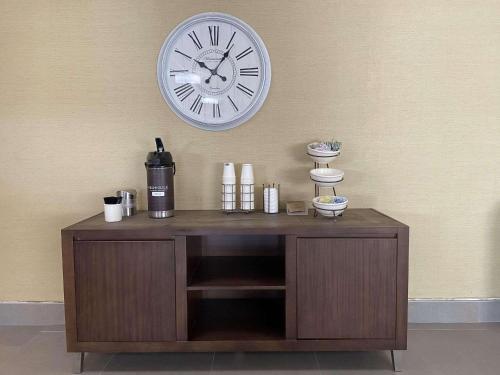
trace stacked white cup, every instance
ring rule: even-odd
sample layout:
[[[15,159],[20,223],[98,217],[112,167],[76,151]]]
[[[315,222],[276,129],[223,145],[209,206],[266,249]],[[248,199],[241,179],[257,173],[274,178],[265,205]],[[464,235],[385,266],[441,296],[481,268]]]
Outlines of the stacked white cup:
[[[240,208],[243,210],[254,210],[255,206],[254,205],[255,200],[254,197],[254,179],[253,168],[252,164],[242,164],[241,176],[240,183]]]
[[[223,191],[222,210],[236,210],[236,177],[235,172],[234,163],[224,163],[223,178],[222,177],[223,183]]]
[[[278,188],[268,186],[270,187],[265,187],[263,192],[264,196],[264,212],[267,213],[278,213],[279,209],[279,203]]]

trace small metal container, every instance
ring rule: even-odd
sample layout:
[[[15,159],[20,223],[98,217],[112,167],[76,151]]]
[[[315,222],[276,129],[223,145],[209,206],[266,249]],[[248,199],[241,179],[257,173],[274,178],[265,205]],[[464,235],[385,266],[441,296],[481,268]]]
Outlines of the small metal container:
[[[122,209],[122,216],[131,216],[135,215],[137,210],[136,206],[136,202],[137,192],[135,189],[128,189],[126,190],[120,190],[116,192],[116,196],[118,197],[122,197],[122,203],[121,201]]]

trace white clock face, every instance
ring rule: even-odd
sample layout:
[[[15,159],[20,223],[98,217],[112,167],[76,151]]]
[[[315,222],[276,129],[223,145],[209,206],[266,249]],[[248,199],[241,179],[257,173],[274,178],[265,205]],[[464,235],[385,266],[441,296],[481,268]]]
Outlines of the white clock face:
[[[167,38],[161,50],[158,61],[158,82],[164,98],[177,115],[190,124],[206,130],[224,130],[237,126],[251,118],[263,104],[270,86],[271,72],[269,57],[265,46],[254,30],[240,20],[228,15],[217,13],[205,13],[190,18],[179,25]]]

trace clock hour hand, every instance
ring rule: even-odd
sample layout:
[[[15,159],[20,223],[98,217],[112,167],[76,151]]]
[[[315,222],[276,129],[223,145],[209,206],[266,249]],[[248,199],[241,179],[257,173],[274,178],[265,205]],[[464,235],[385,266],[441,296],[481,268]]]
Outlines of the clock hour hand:
[[[221,81],[226,81],[226,77],[222,76],[217,73],[217,68],[215,69],[210,69],[204,62],[194,59],[193,60],[202,68],[204,68],[210,71],[211,75],[210,77],[205,80],[205,84],[206,82],[207,84],[210,82],[210,78],[214,75],[220,76],[219,77],[223,80]],[[219,64],[220,66],[220,63]]]
[[[209,68],[204,62],[194,59],[193,60],[202,68],[204,68],[208,70],[212,73],[212,69]]]

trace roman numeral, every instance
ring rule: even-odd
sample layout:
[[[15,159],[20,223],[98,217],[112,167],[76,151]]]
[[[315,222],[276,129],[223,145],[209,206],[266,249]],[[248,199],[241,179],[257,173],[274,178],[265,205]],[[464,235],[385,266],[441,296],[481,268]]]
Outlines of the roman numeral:
[[[241,68],[240,71],[240,76],[253,76],[258,77],[259,73],[258,71],[258,67],[253,67],[255,68]]]
[[[180,100],[182,102],[194,92],[194,87],[189,83],[185,83],[187,84],[184,84],[175,88],[174,87],[174,91]]]
[[[196,34],[194,30],[190,33],[188,35],[198,49],[198,50],[203,48],[203,47]]]
[[[190,110],[194,112],[195,113],[200,114],[203,106],[202,96],[198,94],[196,98],[192,104],[190,108]]]
[[[208,26],[210,35],[211,46],[218,46],[219,40],[219,26]]]
[[[241,52],[240,54],[236,55],[236,59],[239,60],[248,55],[252,53],[253,51],[251,47],[248,47],[248,48]]]
[[[253,91],[247,87],[239,83],[238,83],[236,87],[238,89],[250,97],[254,94],[254,91]]]
[[[239,111],[238,108],[234,102],[229,95],[227,96],[232,105],[232,106],[237,113]]]
[[[192,59],[192,57],[182,52],[177,49],[175,49],[174,52],[178,53],[184,56],[189,59]]]
[[[227,42],[226,50],[228,49],[236,33],[236,31],[234,31],[228,43]]]
[[[173,77],[177,74],[174,73],[183,73],[188,72],[187,68],[186,70],[176,70],[170,69],[170,76]]]
[[[213,106],[213,117],[216,118],[216,117],[220,118],[221,116],[220,107],[218,103],[214,103]]]

